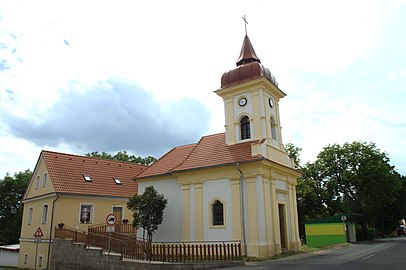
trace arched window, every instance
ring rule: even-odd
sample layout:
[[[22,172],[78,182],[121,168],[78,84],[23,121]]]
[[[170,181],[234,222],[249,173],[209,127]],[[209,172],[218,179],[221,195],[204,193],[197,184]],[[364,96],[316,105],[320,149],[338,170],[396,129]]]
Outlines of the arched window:
[[[241,120],[240,122],[241,134],[241,140],[247,139],[251,138],[250,129],[250,124],[248,116],[244,116]]]
[[[223,204],[218,200],[216,200],[212,205],[212,225],[215,226],[220,226],[224,225],[224,213]]]
[[[277,141],[277,127],[275,121],[273,117],[270,118],[271,132],[271,136],[273,140]]]

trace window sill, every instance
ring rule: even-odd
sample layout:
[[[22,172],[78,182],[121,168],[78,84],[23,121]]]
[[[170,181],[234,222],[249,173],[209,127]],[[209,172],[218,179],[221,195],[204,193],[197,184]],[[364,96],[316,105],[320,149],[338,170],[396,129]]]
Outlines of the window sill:
[[[208,229],[226,229],[226,226],[224,225],[212,225],[208,227],[210,228]]]

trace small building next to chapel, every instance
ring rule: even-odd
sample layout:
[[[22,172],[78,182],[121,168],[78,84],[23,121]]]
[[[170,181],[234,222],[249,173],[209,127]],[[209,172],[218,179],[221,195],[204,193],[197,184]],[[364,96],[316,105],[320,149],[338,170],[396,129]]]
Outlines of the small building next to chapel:
[[[264,67],[256,54],[247,34],[244,39],[240,55],[235,69],[225,72],[221,79],[221,87],[214,92],[223,99],[225,111],[225,132],[202,137],[197,143],[175,147],[156,162],[137,176],[138,190],[141,194],[147,186],[152,185],[169,200],[163,222],[154,236],[154,241],[192,241],[241,240],[244,255],[256,257],[266,257],[290,250],[298,250],[300,246],[296,197],[297,178],[301,175],[283,147],[279,109],[279,102],[286,94],[282,91],[268,68]]]

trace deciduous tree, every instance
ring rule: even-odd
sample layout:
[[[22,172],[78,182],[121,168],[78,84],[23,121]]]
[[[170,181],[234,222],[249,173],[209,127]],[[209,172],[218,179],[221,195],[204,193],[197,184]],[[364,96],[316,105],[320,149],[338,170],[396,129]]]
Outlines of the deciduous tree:
[[[167,200],[163,194],[159,194],[152,185],[145,188],[144,193],[140,195],[136,195],[129,199],[127,205],[128,209],[133,210],[133,226],[137,228],[143,228],[144,234],[144,240],[145,238],[145,231],[147,234],[147,240],[150,245],[152,241],[152,236],[154,232],[158,229],[158,226],[162,223],[163,219],[164,210],[167,204]]]
[[[18,243],[20,235],[22,218],[22,200],[32,175],[33,174],[28,168],[26,171],[22,171],[14,174],[14,176],[6,175],[0,182],[0,230],[0,243],[7,244],[13,244]]]
[[[363,238],[368,240],[368,224],[373,224],[384,208],[395,202],[401,189],[401,183],[398,175],[394,169],[389,163],[389,158],[386,153],[380,151],[374,143],[356,142],[350,143],[346,143],[342,146],[337,144],[330,145],[324,148],[319,154],[315,163],[319,173],[325,183],[325,191],[332,196],[326,202],[327,206],[337,211],[358,213],[364,215],[361,223],[363,230]]]
[[[126,151],[122,151],[116,152],[118,153],[114,155],[108,154],[110,153],[104,152],[100,153],[96,151],[97,152],[93,152],[85,154],[86,156],[91,157],[95,157],[104,159],[108,160],[112,160],[119,161],[135,163],[139,164],[150,165],[156,161],[156,158],[149,156],[143,158],[139,156],[137,157],[134,155],[129,155]]]

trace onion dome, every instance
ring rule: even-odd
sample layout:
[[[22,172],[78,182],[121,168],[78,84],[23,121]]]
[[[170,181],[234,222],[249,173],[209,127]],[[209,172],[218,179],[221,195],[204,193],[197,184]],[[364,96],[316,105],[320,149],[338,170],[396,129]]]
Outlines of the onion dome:
[[[277,87],[279,86],[275,78],[271,73],[269,69],[263,66],[258,56],[257,56],[248,36],[246,35],[244,39],[240,55],[238,59],[236,64],[237,68],[224,73],[221,79],[221,88],[225,88],[233,86],[242,83],[264,77]]]

